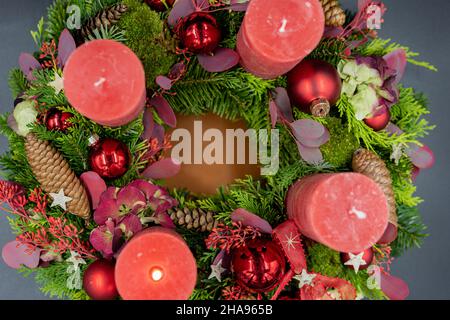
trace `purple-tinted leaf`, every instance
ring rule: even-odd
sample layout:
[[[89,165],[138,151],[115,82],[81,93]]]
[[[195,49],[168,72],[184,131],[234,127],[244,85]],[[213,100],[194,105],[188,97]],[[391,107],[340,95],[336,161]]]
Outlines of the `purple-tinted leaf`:
[[[122,207],[124,206],[129,209],[134,209],[143,207],[146,203],[146,199],[144,193],[137,188],[129,185],[124,187],[118,192],[117,197],[117,203]]]
[[[18,133],[19,128],[18,127],[17,121],[16,121],[14,116],[12,112],[8,117],[7,120],[8,127],[15,132]]]
[[[410,144],[409,147],[406,152],[410,158],[411,162],[417,167],[421,169],[428,169],[434,166],[435,162],[435,158],[434,154],[430,148],[428,146],[424,145],[421,147],[417,146],[419,145]]]
[[[421,171],[421,169],[415,166],[413,166],[411,177],[412,181],[414,182],[417,178],[419,175]]]
[[[21,53],[19,57],[19,66],[21,70],[25,75],[29,81],[35,80],[35,78],[32,74],[33,70],[39,69],[43,68],[42,67],[37,59],[32,55],[28,53]]]
[[[390,135],[395,135],[393,134],[400,135],[404,133],[404,131],[402,130],[397,126],[391,122],[389,122],[385,129]]]
[[[64,29],[61,34],[59,39],[58,48],[58,63],[61,68],[65,65],[69,58],[71,54],[75,51],[76,47],[76,44],[74,39],[70,32],[66,29]]]
[[[244,0],[231,0],[230,3],[230,5],[227,9],[238,12],[245,12],[247,9],[250,2],[250,0],[246,1]]]
[[[19,269],[23,265],[29,268],[37,268],[39,264],[40,258],[41,249],[37,249],[31,250],[28,246],[23,244],[18,241],[11,241],[4,246],[2,250],[2,257],[6,265],[10,267],[15,269]]]
[[[91,232],[89,240],[94,249],[100,252],[105,257],[109,257],[113,255],[113,238],[116,238],[116,242],[118,237],[115,237],[116,230],[113,222],[110,219],[106,224],[96,228]],[[120,232],[121,233],[120,229],[116,229]]]
[[[153,116],[153,112],[151,108],[146,108],[143,115],[143,119],[144,131],[141,137],[142,139],[147,140],[151,139],[154,130],[155,124]]]
[[[312,139],[301,137],[299,140],[300,143],[306,147],[313,148],[318,148],[328,142],[330,138],[330,134],[328,130],[328,129],[325,128],[325,132],[324,133],[321,137],[317,138],[310,138]]]
[[[149,102],[151,106],[153,106],[156,111],[161,119],[168,125],[173,128],[176,127],[176,123],[177,123],[175,114],[173,110],[165,98],[161,96],[154,96]]]
[[[382,272],[380,272],[380,283],[381,289],[386,296],[391,300],[404,300],[408,297],[410,292],[408,284],[403,280],[397,277],[390,275],[385,274]]]
[[[397,84],[399,83],[403,76],[406,68],[407,62],[407,58],[406,53],[404,49],[398,49],[396,50],[391,52],[383,57],[386,62],[388,67],[396,71],[395,82]]]
[[[214,55],[202,54],[198,54],[197,56],[200,64],[206,71],[211,72],[222,72],[231,69],[239,63],[240,58],[237,52],[231,49],[227,48],[217,48],[213,54]]]
[[[171,27],[175,26],[180,19],[185,17],[191,14],[196,11],[206,11],[210,6],[208,0],[179,0],[175,2],[175,3],[170,13],[168,18],[168,22]]]
[[[268,222],[262,218],[253,213],[241,208],[239,208],[234,211],[231,215],[231,217],[232,221],[236,222],[240,222],[245,226],[250,226],[254,227],[258,229],[262,232],[264,233],[271,234],[272,232],[272,228]]]
[[[180,63],[176,63],[171,69],[168,76],[171,80],[175,80],[179,79],[186,73],[187,69],[187,67],[185,63],[183,62],[178,62]]]
[[[344,31],[343,27],[336,27],[326,26],[325,29],[323,36],[323,38],[336,38],[340,36]]]
[[[145,195],[147,200],[149,200],[153,197],[154,197],[156,192],[162,189],[160,187],[142,179],[136,179],[128,185],[134,187],[138,189]]]
[[[120,218],[120,204],[118,204],[117,200],[111,199],[103,200],[103,197],[94,212],[94,221],[99,225],[103,225],[108,219],[112,219],[117,222]]]
[[[91,204],[92,209],[95,210],[100,202],[101,195],[107,190],[107,186],[105,182],[97,173],[92,171],[89,171],[84,173],[79,177],[86,190]]]
[[[272,128],[275,128],[276,124],[278,120],[278,108],[275,102],[271,99],[269,103],[269,111],[271,120],[271,124]]]
[[[232,257],[231,253],[227,253],[226,250],[221,250],[216,256],[214,260],[213,261],[212,265],[218,265],[220,261],[221,262],[222,267],[229,270],[231,269],[231,265]]]
[[[297,141],[298,150],[301,157],[304,161],[310,164],[315,165],[321,164],[323,161],[323,156],[319,148],[310,148],[305,146],[298,142]]]
[[[170,158],[166,158],[152,164],[145,169],[142,174],[143,177],[156,180],[159,179],[166,179],[174,176],[178,174],[181,168],[181,163],[174,159]]]
[[[286,89],[281,87],[279,87],[274,90],[275,95],[274,100],[280,112],[280,114],[285,120],[289,122],[293,122],[294,121],[291,104],[290,99],[289,97]]]
[[[157,76],[155,81],[157,85],[159,85],[162,89],[166,90],[170,90],[172,87],[172,80],[165,76],[159,75],[161,76]]]
[[[108,187],[106,191],[102,193],[101,198],[100,196],[100,201],[104,201],[115,200],[117,199],[117,194],[120,189],[115,187]]]
[[[297,140],[302,141],[302,139],[311,140],[319,139],[325,134],[326,128],[320,123],[316,121],[309,119],[301,119],[291,123],[290,126],[293,131],[293,133],[297,139]]]

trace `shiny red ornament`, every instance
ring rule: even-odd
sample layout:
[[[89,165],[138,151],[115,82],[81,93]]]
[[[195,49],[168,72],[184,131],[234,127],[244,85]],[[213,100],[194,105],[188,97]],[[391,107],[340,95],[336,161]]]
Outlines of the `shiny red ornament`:
[[[180,21],[176,27],[175,31],[181,41],[184,48],[193,53],[200,54],[210,54],[217,48],[221,40],[222,34],[216,19],[208,13],[204,12],[194,12]]]
[[[383,245],[389,244],[393,242],[397,238],[398,234],[398,227],[391,223],[388,223],[386,230],[383,235],[377,243]]]
[[[371,128],[375,131],[380,131],[386,128],[390,121],[391,117],[391,115],[388,107],[384,105],[374,114],[374,115],[365,119],[364,120],[365,123]]]
[[[286,265],[284,256],[278,246],[270,240],[262,239],[256,239],[250,241],[245,245],[238,248],[233,252],[232,259],[232,267],[237,283],[244,288],[251,292],[255,292],[262,293],[270,291],[276,287],[280,282],[284,274]]]
[[[110,138],[106,138],[104,139],[100,139],[92,145],[89,157],[89,163],[92,170],[99,174],[102,178],[113,179],[121,177],[129,168],[131,160],[131,155],[127,146],[122,142],[116,139]]]
[[[319,117],[324,117],[328,115],[331,107],[339,100],[342,87],[342,82],[336,69],[330,64],[324,61],[318,60],[304,60],[297,65],[294,69],[289,72],[287,77],[288,83],[288,90],[289,96],[293,104],[297,105],[303,111]]]
[[[84,274],[83,281],[83,287],[87,294],[94,300],[111,300],[116,299],[119,295],[116,286],[114,273],[115,267],[114,263],[107,260],[101,259],[96,261],[89,265]]]
[[[73,114],[68,112],[63,112],[59,110],[56,108],[52,108],[47,111],[47,112],[45,116],[45,124],[48,130],[51,131],[60,131],[64,132],[65,131],[73,125],[73,124],[68,120],[73,117]]]
[[[367,263],[363,265],[360,265],[359,270],[363,270],[368,268],[371,264],[373,260],[374,254],[373,249],[371,248],[365,249],[362,259]],[[341,260],[343,264],[350,260],[351,260],[350,255],[347,253],[341,253]],[[346,265],[346,267],[353,269],[353,266],[349,265]],[[355,255],[359,254],[361,253],[352,253]]]
[[[176,0],[144,0],[144,1],[149,7],[158,12],[163,12],[167,10],[172,7],[175,1]]]

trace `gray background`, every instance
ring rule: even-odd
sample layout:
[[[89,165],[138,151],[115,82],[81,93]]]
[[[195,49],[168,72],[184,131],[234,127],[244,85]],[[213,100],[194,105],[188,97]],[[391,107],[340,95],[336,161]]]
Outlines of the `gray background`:
[[[432,113],[429,118],[437,127],[433,134],[424,141],[436,152],[437,164],[433,169],[424,171],[418,179],[418,194],[426,200],[420,207],[431,236],[425,242],[422,248],[411,250],[393,263],[393,274],[403,277],[411,287],[410,299],[450,299],[450,274],[449,270],[450,258],[450,235],[449,231],[450,221],[449,203],[450,195],[450,177],[447,157],[450,153],[450,115],[449,105],[450,91],[449,79],[450,71],[449,53],[450,49],[450,26],[448,22],[450,13],[450,0],[385,0],[388,10],[380,35],[385,38],[391,38],[422,53],[422,59],[434,63],[439,69],[439,74],[409,65],[403,82],[428,94]],[[0,96],[0,109],[2,113],[12,109],[12,101],[7,84],[8,69],[17,66],[17,58],[21,52],[30,52],[36,49],[29,33],[29,29],[34,29],[36,24],[52,0],[0,0]],[[0,261],[0,299],[45,299],[32,279],[25,279]],[[13,239],[5,218],[0,216],[0,246]],[[345,7],[354,8],[357,0],[341,0]],[[3,136],[0,141],[1,153],[8,148]]]

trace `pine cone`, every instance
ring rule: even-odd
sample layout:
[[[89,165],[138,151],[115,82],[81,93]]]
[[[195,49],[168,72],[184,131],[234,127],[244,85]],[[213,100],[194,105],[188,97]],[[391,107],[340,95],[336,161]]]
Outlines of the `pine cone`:
[[[118,22],[120,18],[129,8],[124,4],[118,4],[107,8],[100,12],[94,17],[90,18],[86,24],[82,27],[80,32],[82,37],[85,39],[93,35],[93,31],[100,28],[102,26],[106,28]]]
[[[392,185],[392,181],[390,173],[383,160],[377,155],[371,151],[364,149],[359,149],[354,154],[352,162],[353,171],[363,174],[375,181],[381,188],[385,194],[388,202],[389,210],[389,222],[397,226],[398,224],[398,219],[396,211],[396,203]]]
[[[61,154],[46,141],[42,141],[32,134],[26,136],[25,148],[28,161],[36,178],[45,192],[50,193],[58,193],[62,188],[66,196],[73,199],[67,203],[67,209],[69,212],[85,219],[89,219],[90,215],[90,204],[84,187]]]
[[[177,208],[175,209],[170,209],[169,214],[172,220],[178,225],[186,227],[186,229],[194,229],[200,231],[200,232],[211,231],[218,225],[218,221],[214,217],[214,213],[210,212],[211,211],[206,212],[199,208],[191,210],[187,208]]]
[[[325,17],[325,22],[326,26],[331,26],[336,27],[343,26],[345,23],[346,19],[346,15],[339,2],[339,0],[319,0],[321,3],[324,11]]]

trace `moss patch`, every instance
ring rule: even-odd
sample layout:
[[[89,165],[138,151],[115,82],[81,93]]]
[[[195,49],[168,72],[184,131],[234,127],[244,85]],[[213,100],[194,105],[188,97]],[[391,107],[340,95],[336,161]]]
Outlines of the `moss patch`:
[[[330,117],[327,121],[325,125],[330,131],[330,141],[326,144],[321,147],[321,150],[323,154],[325,161],[339,168],[349,166],[351,162],[353,154],[360,146],[358,139],[353,136],[348,130],[346,126],[342,123],[341,119],[337,118]]]
[[[153,11],[145,4],[137,0],[123,0],[122,2],[128,6],[128,10],[119,21],[118,26],[126,32],[127,44],[137,55],[144,65],[148,87],[155,88],[155,78],[159,75],[163,75],[167,74],[172,66],[177,60],[175,49],[176,45],[168,30],[164,26],[164,24],[157,12]]]

